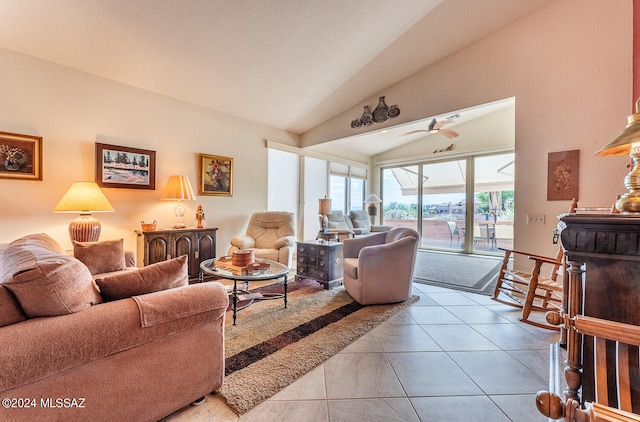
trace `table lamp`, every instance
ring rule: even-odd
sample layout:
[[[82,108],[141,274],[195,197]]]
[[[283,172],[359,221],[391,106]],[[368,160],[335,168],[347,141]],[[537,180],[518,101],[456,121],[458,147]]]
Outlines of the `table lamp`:
[[[101,230],[101,224],[91,214],[94,212],[113,212],[114,209],[98,185],[93,182],[74,182],[54,208],[54,212],[79,212],[80,216],[72,221],[69,226],[69,234],[71,239],[80,242],[94,242],[98,241]]]
[[[373,194],[370,194],[365,198],[364,203],[369,203],[368,210],[368,214],[372,224],[374,224],[376,215],[377,215],[377,208],[376,203],[378,203],[382,202],[380,198],[375,194],[371,193]]]
[[[616,201],[616,208],[623,214],[636,214],[640,213],[640,97],[636,102],[636,109],[634,114],[628,116],[628,123],[625,130],[612,141],[600,150],[595,153],[596,156],[622,156],[629,155],[633,161],[633,168],[625,178],[625,187],[630,191],[622,196]]]
[[[325,198],[319,200],[319,208],[320,220],[321,232],[324,233],[328,232],[328,219],[327,215],[331,213],[332,204],[331,203],[332,199],[328,199],[325,195]]]
[[[177,221],[176,225],[172,228],[177,229],[186,228],[186,226],[182,221],[182,217],[184,217],[185,209],[180,202],[185,201],[191,201],[196,199],[196,196],[186,175],[171,175],[169,178],[161,197],[162,200],[170,200],[177,201],[177,204],[174,209],[175,214]]]

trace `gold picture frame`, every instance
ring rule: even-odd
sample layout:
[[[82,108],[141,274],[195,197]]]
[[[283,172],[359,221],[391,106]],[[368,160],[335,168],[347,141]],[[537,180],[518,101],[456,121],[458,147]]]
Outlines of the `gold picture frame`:
[[[0,132],[0,178],[42,181],[42,137],[4,132]]]
[[[232,196],[233,192],[233,158],[214,155],[203,154],[199,154],[199,195],[226,196]]]

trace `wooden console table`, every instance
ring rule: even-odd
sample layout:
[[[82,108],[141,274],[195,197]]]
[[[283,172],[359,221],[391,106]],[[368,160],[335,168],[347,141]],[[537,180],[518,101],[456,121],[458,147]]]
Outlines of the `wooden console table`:
[[[565,295],[564,313],[571,317],[580,314],[640,326],[640,217],[624,215],[604,215],[568,214],[561,217],[559,225],[562,246],[565,252],[568,268],[568,279],[565,285]],[[567,334],[567,359],[565,373],[568,388],[565,395],[581,402],[594,401],[595,397],[593,350],[592,342],[570,330]],[[637,377],[631,380],[633,409],[634,413],[640,413],[640,367],[636,372]],[[610,406],[617,407],[616,393],[609,392]],[[638,363],[638,348],[630,352],[631,357]],[[582,387],[582,397],[578,394]]]
[[[190,282],[201,279],[200,262],[216,257],[216,236],[217,228],[208,228],[202,229],[189,228],[185,229],[166,229],[151,231],[143,231],[135,230],[138,236],[137,249],[137,256],[144,266],[184,255],[188,255],[188,269]]]

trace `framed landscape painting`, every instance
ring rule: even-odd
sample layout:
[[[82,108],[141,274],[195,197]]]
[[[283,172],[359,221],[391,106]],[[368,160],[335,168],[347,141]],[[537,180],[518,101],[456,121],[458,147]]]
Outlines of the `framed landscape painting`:
[[[144,189],[155,190],[156,163],[156,153],[155,151],[98,143],[96,143],[96,183],[103,188],[115,188]]]
[[[200,169],[199,174],[199,195],[205,195],[232,196],[233,182],[233,158],[203,154],[199,154]]]
[[[4,178],[30,180],[42,180],[42,138],[35,136],[17,134],[5,132],[0,132],[0,178]]]

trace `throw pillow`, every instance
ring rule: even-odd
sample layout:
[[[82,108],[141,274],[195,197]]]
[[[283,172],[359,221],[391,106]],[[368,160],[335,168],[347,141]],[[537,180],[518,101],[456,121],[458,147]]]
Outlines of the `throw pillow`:
[[[144,267],[99,277],[95,280],[99,288],[103,299],[108,301],[126,298],[137,295],[141,295],[154,292],[188,285],[188,260],[186,254],[182,256],[165,261],[160,262]]]
[[[92,275],[124,270],[126,267],[123,239],[116,240],[95,242],[81,242],[73,241],[74,252],[74,256],[88,267]]]
[[[45,235],[30,235],[12,242],[2,255],[2,275],[3,285],[14,294],[27,317],[31,318],[36,317],[65,315],[80,311],[95,304],[101,303],[102,299],[93,282],[91,274],[86,266],[76,259],[72,257],[59,252],[60,248],[52,239]]]

